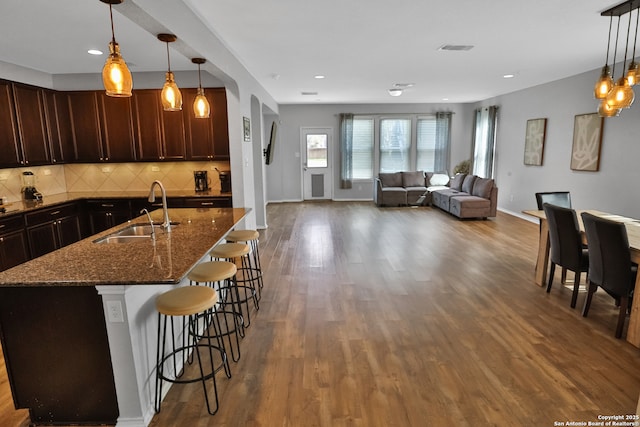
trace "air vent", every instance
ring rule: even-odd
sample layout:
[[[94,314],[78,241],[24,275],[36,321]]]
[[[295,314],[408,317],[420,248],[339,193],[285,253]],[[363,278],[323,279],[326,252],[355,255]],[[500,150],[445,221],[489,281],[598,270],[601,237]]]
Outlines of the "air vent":
[[[438,48],[439,51],[467,51],[471,50],[474,46],[472,45],[455,45],[445,44],[447,45],[443,45]]]
[[[318,94],[318,92],[307,92],[303,91],[302,93],[301,91],[301,95],[306,96],[317,96]]]

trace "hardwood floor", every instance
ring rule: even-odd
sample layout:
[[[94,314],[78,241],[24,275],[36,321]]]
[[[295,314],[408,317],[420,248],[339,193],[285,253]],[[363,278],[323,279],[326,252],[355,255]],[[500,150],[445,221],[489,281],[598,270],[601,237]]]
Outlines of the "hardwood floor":
[[[613,337],[617,312],[612,299],[598,291],[587,319],[580,316],[585,293],[580,294],[577,309],[569,309],[571,291],[556,284],[549,295],[534,283],[538,225],[504,214],[488,221],[462,221],[433,208],[377,208],[370,202],[279,203],[267,206],[269,228],[261,232],[261,252],[265,281],[259,312],[252,313],[252,324],[242,342],[242,359],[232,366],[233,378],[217,375],[221,408],[215,416],[208,416],[199,384],[172,387],[151,427],[268,426],[553,426],[555,421],[598,421],[598,415],[634,415],[640,391],[640,350]],[[8,425],[0,414],[0,426]]]

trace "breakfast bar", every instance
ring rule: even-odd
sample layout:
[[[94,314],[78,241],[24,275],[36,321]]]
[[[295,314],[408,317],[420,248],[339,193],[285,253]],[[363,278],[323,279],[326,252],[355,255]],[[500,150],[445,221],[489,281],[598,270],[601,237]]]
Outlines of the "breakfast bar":
[[[167,210],[172,224],[170,233],[158,226],[153,236],[143,233],[127,238],[113,238],[133,235],[132,230],[142,230],[149,226],[149,218],[156,225],[163,222],[162,210],[153,211],[150,217],[140,217],[0,273],[0,336],[15,407],[29,408],[32,424],[115,424],[119,426],[147,426],[153,416],[154,374],[157,321],[154,302],[156,296],[174,287],[188,285],[187,274],[195,265],[208,258],[207,254],[248,214],[249,208],[183,208]]]

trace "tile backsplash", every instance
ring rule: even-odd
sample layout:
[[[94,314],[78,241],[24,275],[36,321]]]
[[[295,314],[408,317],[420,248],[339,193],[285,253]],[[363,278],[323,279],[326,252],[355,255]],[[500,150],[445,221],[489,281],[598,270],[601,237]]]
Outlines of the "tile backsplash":
[[[220,189],[220,183],[216,169],[223,171],[229,171],[230,167],[228,162],[209,162],[123,163],[77,164],[42,166],[23,168],[0,169],[0,197],[4,197],[9,202],[14,202],[22,199],[22,172],[27,171],[32,171],[35,177],[35,188],[45,196],[67,192],[108,191],[147,191],[154,180],[161,180],[167,190],[193,190],[194,186],[193,170],[207,170],[211,189]]]

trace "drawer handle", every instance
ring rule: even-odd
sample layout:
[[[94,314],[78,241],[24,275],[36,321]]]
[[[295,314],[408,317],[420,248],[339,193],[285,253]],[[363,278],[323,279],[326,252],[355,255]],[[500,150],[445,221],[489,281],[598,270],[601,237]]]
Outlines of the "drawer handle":
[[[201,202],[201,206],[209,206],[213,205],[213,202]]]
[[[61,213],[60,212],[59,210],[56,211],[54,211],[49,214],[52,216],[53,216]]]
[[[101,204],[101,207],[114,207],[114,205],[112,204]]]
[[[1,224],[0,227],[0,229],[3,228],[7,227],[6,226],[6,224]]]

